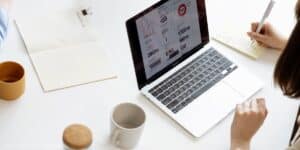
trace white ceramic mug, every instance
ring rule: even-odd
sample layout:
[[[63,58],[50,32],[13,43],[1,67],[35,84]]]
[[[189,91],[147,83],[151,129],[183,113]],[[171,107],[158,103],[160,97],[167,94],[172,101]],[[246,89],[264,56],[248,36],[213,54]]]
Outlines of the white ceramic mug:
[[[139,140],[143,130],[146,118],[146,115],[142,108],[135,104],[129,103],[124,103],[117,105],[113,110],[111,116],[111,139],[112,143],[118,147],[126,149],[130,149],[134,148],[137,144]]]

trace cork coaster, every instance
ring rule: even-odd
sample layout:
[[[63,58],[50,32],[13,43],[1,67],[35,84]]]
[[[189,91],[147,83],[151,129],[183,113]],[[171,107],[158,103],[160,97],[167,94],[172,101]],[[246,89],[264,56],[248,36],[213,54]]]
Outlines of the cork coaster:
[[[92,143],[92,134],[89,128],[83,125],[78,124],[74,124],[69,126],[64,130],[63,137],[63,141],[65,145],[71,148],[77,149],[81,149],[89,147]]]

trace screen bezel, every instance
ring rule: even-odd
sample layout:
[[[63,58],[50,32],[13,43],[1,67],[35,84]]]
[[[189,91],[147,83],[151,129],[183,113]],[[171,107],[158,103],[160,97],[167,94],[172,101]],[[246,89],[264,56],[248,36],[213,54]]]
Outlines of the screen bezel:
[[[126,21],[126,25],[128,36],[129,41],[131,49],[131,52],[135,69],[135,72],[138,84],[138,88],[141,89],[146,85],[152,82],[173,68],[178,64],[185,60],[192,55],[198,51],[203,47],[209,42],[209,35],[208,28],[206,11],[205,0],[197,0],[197,6],[198,10],[199,22],[200,29],[202,42],[194,48],[188,52],[183,55],[175,61],[148,79],[146,77],[141,47],[139,41],[139,39],[137,29],[136,20],[141,17],[142,17],[151,11],[159,7],[165,3],[169,1],[167,0],[162,0],[151,6],[142,12],[131,18]]]

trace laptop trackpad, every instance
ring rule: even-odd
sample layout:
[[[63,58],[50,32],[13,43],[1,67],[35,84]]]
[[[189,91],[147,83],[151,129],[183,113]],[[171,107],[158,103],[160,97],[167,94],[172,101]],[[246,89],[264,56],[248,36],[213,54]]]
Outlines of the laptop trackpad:
[[[198,136],[202,135],[205,132],[220,121],[230,113],[235,107],[237,103],[241,101],[242,97],[239,93],[234,90],[229,86],[221,81],[216,85],[202,95],[197,99],[190,105],[185,109],[183,109],[182,113],[179,113],[179,118],[182,119],[182,123],[190,130],[195,131],[192,133],[198,133]]]
[[[243,95],[244,99],[247,99],[260,89],[261,89],[263,85],[259,79],[254,76],[249,72],[248,71],[241,68],[238,69],[230,74],[230,75],[223,80],[224,83],[231,86],[234,89]]]

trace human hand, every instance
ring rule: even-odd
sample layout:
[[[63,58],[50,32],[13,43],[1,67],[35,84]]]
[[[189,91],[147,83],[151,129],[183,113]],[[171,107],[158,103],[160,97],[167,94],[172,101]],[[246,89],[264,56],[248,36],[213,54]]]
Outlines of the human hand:
[[[252,39],[257,41],[259,45],[269,48],[271,48],[279,50],[283,50],[285,47],[287,43],[287,39],[278,34],[272,26],[272,25],[268,23],[263,25],[262,29],[260,33],[257,33],[255,32],[258,27],[259,23],[256,22],[251,24],[251,32],[247,32],[248,36]]]
[[[267,110],[264,99],[258,99],[253,101],[249,103],[251,104],[245,103],[237,105],[235,114],[234,119],[231,126],[231,150],[249,150],[250,148],[250,144],[251,140],[255,133],[256,133],[263,123],[267,115]]]
[[[12,0],[0,0],[0,7],[5,9],[8,10],[9,10],[12,4]]]

